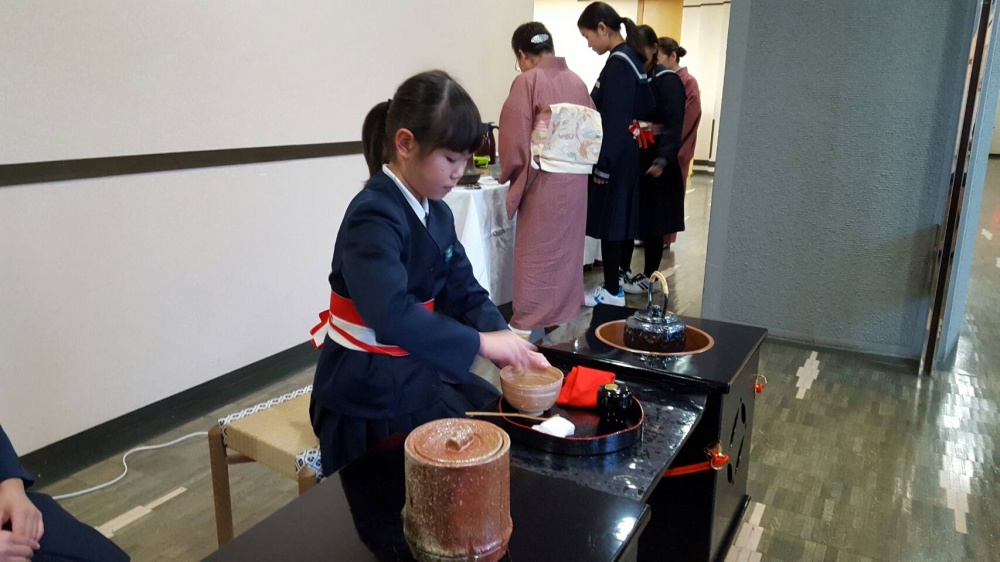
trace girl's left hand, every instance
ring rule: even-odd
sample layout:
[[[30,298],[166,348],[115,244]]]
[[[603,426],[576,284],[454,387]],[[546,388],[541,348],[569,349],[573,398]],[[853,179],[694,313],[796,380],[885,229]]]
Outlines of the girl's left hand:
[[[655,177],[660,177],[663,171],[663,168],[654,164],[647,170],[646,174]]]

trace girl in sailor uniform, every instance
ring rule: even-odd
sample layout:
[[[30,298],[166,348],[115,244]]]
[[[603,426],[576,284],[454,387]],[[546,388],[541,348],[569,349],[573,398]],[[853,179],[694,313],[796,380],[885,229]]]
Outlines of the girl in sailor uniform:
[[[364,121],[362,139],[372,178],[349,205],[336,240],[329,280],[332,292],[329,310],[321,314],[322,323],[313,329],[314,342],[322,348],[315,375],[310,410],[314,430],[320,441],[323,474],[331,474],[392,434],[404,434],[427,421],[447,417],[464,417],[466,411],[479,410],[500,397],[494,386],[469,371],[477,353],[502,366],[544,368],[549,364],[533,346],[514,334],[475,277],[462,245],[457,239],[451,210],[441,199],[456,185],[471,154],[481,143],[481,116],[469,95],[451,76],[439,70],[414,75],[400,86],[392,100],[375,105]]]
[[[654,30],[649,25],[640,25],[637,30],[643,42],[651,88],[656,102],[655,108],[643,118],[641,125],[643,133],[653,137],[651,143],[641,149],[640,168],[638,238],[644,242],[644,269],[634,275],[629,271],[625,271],[624,292],[629,293],[646,294],[650,284],[650,275],[659,268],[664,249],[662,239],[667,234],[684,230],[684,207],[685,183],[678,159],[678,153],[681,147],[686,97],[684,84],[676,72],[657,62],[658,40]],[[627,240],[623,249],[623,263],[630,264],[633,252],[632,240]],[[659,281],[654,281],[653,290],[660,291]]]
[[[588,188],[587,235],[601,240],[601,248],[604,265],[604,283],[585,296],[585,304],[590,307],[600,303],[624,306],[624,295],[620,282],[620,274],[629,269],[630,263],[622,263],[623,247],[627,240],[630,245],[637,235],[638,207],[637,189],[639,176],[639,147],[632,131],[632,122],[647,114],[655,105],[646,72],[641,42],[633,20],[621,17],[610,5],[603,2],[594,2],[585,8],[578,20],[578,27],[591,49],[600,55],[611,53],[591,93],[594,103],[602,118],[603,142],[598,162],[594,167]],[[624,39],[621,32],[624,26],[626,34]]]

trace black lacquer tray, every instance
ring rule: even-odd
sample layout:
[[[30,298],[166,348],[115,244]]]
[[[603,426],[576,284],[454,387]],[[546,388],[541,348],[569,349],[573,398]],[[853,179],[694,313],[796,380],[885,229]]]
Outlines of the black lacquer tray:
[[[540,422],[517,417],[501,416],[502,425],[512,439],[525,445],[551,453],[581,456],[607,454],[627,448],[641,440],[644,412],[641,404],[634,396],[628,417],[629,425],[624,429],[609,433],[603,432],[599,425],[600,418],[596,409],[575,408],[556,405],[544,413],[543,418],[558,414],[575,424],[575,435],[568,437],[557,437],[534,430],[532,426]],[[517,413],[517,410],[501,397],[499,403],[499,413]]]

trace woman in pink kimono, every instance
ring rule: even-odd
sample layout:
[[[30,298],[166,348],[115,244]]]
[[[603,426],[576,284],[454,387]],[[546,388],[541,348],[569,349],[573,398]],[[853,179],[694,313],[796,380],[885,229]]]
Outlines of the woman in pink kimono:
[[[553,38],[542,23],[531,22],[519,26],[514,32],[511,43],[521,74],[513,81],[509,95],[502,109],[499,122],[499,153],[502,170],[501,182],[511,181],[506,204],[508,216],[518,215],[514,256],[513,314],[510,324],[513,330],[526,338],[530,330],[549,327],[568,321],[579,314],[584,292],[582,269],[587,209],[588,176],[584,174],[552,173],[531,168],[531,134],[540,113],[553,103],[571,103],[594,108],[586,84],[568,68],[564,58],[554,56]]]
[[[695,78],[691,76],[686,67],[680,67],[678,60],[686,54],[686,49],[680,46],[674,38],[662,37],[658,41],[658,63],[677,73],[685,87],[686,99],[682,132],[682,144],[678,154],[678,160],[684,179],[686,189],[688,179],[694,154],[698,128],[702,114],[699,86]],[[664,237],[664,247],[669,248],[670,244],[676,241],[676,232]]]

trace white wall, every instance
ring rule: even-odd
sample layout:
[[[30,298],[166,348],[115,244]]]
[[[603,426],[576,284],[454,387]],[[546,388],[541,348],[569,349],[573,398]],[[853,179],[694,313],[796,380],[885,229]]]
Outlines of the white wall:
[[[22,455],[306,341],[317,312],[328,304],[327,276],[334,238],[345,207],[367,173],[361,156],[352,156],[158,173],[0,188],[0,420]],[[139,4],[98,0],[79,7],[49,1],[0,5],[0,163],[158,152],[357,140],[363,115],[372,104],[391,95],[399,80],[419,69],[441,66],[453,72],[471,91],[487,120],[496,120],[514,74],[508,39],[514,27],[532,16],[529,0],[426,0],[420,3],[319,1],[273,4],[172,2]]]
[[[362,157],[354,156],[160,173],[13,187],[0,189],[0,393],[0,421],[23,454],[306,341],[317,312],[325,306],[329,291],[326,279],[336,230],[351,194],[359,188],[367,172]]]
[[[582,37],[576,23],[582,11],[589,4],[576,0],[535,0],[534,5],[534,20],[543,23],[552,34],[557,56],[565,57],[569,68],[578,74],[588,87],[592,88],[603,68],[607,55],[599,56],[588,47],[586,39]],[[636,0],[607,2],[623,17],[637,18],[638,4]],[[514,62],[513,55],[509,47],[513,27],[507,33],[505,44],[510,61],[508,66],[513,67]]]
[[[730,12],[730,3],[702,5],[701,0],[686,0],[683,13],[680,43],[688,52],[680,61],[698,81],[701,93],[702,117],[699,127],[695,153],[695,160],[709,160],[714,162],[718,143],[719,119],[723,91]],[[713,121],[715,133],[713,137]]]
[[[356,140],[365,112],[379,99],[388,97],[401,80],[419,70],[442,67],[459,75],[489,120],[496,120],[514,73],[508,46],[511,30],[531,15],[531,0],[423,0],[414,3],[391,0],[295,0],[276,2],[173,0],[137,3],[126,0],[61,1],[39,0],[30,2],[0,1],[0,116],[0,163],[9,163],[241,147],[304,144]]]

